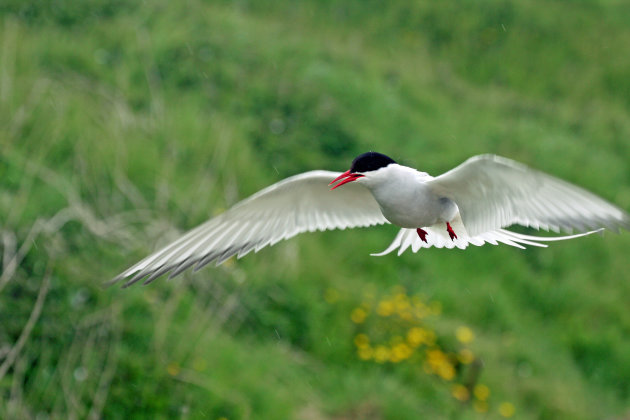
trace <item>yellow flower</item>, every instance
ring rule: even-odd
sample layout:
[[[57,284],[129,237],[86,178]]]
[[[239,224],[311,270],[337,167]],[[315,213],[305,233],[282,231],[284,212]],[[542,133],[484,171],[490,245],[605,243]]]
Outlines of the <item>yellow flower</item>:
[[[474,354],[471,350],[467,348],[464,348],[459,351],[458,356],[458,360],[463,364],[469,364],[473,362],[475,358]]]
[[[359,348],[368,347],[369,345],[369,337],[365,334],[361,333],[356,335],[354,339],[354,343],[358,349]]]
[[[399,343],[393,347],[391,353],[392,353],[391,357],[391,361],[395,363],[406,359],[410,357],[413,351],[407,344],[403,343]]]
[[[489,390],[488,386],[487,386],[483,384],[477,384],[474,388],[473,392],[475,396],[478,400],[483,401],[487,400],[490,394],[490,390]]]
[[[413,350],[406,344],[404,343],[400,343],[396,348],[396,350],[400,356],[404,359],[410,358],[413,353]]]
[[[474,401],[473,406],[474,410],[480,413],[484,413],[488,411],[488,403],[485,401],[478,401],[480,400]]]
[[[407,321],[411,321],[413,320],[413,316],[411,312],[409,310],[399,311],[399,316],[402,320]]]
[[[368,345],[369,346],[359,347],[357,351],[358,355],[361,360],[368,360],[372,358],[374,354],[374,350]]]
[[[470,398],[470,394],[468,388],[461,384],[454,384],[451,390],[453,397],[460,401],[464,402],[469,400],[468,399]]]
[[[377,311],[378,315],[385,317],[392,315],[392,314],[394,310],[394,305],[392,301],[388,300],[384,300],[378,303]]]
[[[432,371],[444,379],[449,380],[453,379],[455,375],[455,371],[454,367],[448,357],[444,352],[439,349],[434,349],[427,351],[427,361],[429,366]]]
[[[413,313],[416,318],[420,320],[431,314],[431,309],[422,301],[418,297],[414,297],[412,300],[413,308]]]
[[[379,345],[374,349],[374,353],[373,357],[376,362],[379,363],[383,363],[389,360],[390,358],[390,349],[385,346],[381,345]]]
[[[456,335],[457,340],[464,344],[468,344],[474,340],[474,334],[471,329],[465,326],[461,326],[457,328],[455,333]]]
[[[446,356],[442,350],[435,348],[437,349],[432,349],[427,351],[426,353],[428,362],[430,363],[439,363],[443,360],[445,360]]]
[[[403,359],[398,356],[397,354],[392,351],[390,354],[390,359],[389,361],[393,363],[398,363],[402,361]]]
[[[438,375],[444,379],[449,381],[453,379],[455,375],[455,370],[453,366],[450,362],[447,361],[438,366],[438,372],[437,370]]]
[[[407,340],[411,346],[416,347],[422,344],[426,341],[426,330],[420,327],[413,327],[408,330],[407,336]]]
[[[513,404],[509,402],[505,402],[501,403],[498,410],[500,415],[507,418],[512,417],[515,413],[515,408]]]
[[[351,314],[351,319],[354,323],[359,324],[364,322],[367,316],[367,311],[362,308],[359,307],[354,309]]]

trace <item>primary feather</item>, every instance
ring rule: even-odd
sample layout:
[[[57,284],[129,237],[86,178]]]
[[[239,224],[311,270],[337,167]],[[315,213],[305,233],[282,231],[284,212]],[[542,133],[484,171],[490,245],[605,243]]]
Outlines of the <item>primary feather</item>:
[[[468,233],[473,236],[515,224],[540,229],[557,231],[562,230],[569,232],[591,230],[604,227],[617,231],[619,228],[630,229],[630,222],[627,213],[586,190],[554,177],[533,169],[509,159],[493,155],[480,155],[471,158],[452,170],[427,182],[435,193],[452,199],[457,205]]]
[[[177,240],[145,258],[116,277],[112,282],[131,277],[124,285],[130,285],[143,279],[145,284],[169,272],[172,277],[193,266],[197,269],[213,261],[219,264],[234,255],[241,257],[250,252],[292,237],[301,232],[367,226],[386,223],[377,203],[369,191],[359,183],[350,183],[342,190],[329,191],[328,183],[341,173],[319,170],[293,176],[270,186],[240,202],[224,213],[193,229]]]
[[[504,229],[498,229],[481,233],[474,236],[469,235],[460,217],[456,217],[450,224],[457,233],[457,239],[451,239],[443,226],[432,226],[423,228],[427,233],[425,241],[421,240],[415,229],[402,228],[390,245],[383,252],[370,254],[374,256],[383,256],[397,250],[398,257],[409,248],[415,253],[424,248],[444,248],[451,249],[456,248],[465,249],[470,245],[481,246],[487,243],[494,245],[501,243],[523,249],[527,246],[548,247],[544,242],[556,241],[577,238],[601,231],[602,229],[566,236],[544,237],[521,234]]]

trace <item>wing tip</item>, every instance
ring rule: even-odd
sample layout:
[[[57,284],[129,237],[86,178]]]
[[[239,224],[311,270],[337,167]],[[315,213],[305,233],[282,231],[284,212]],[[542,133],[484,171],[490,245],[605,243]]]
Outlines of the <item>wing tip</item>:
[[[372,253],[368,254],[371,256],[378,257],[384,256],[390,253],[391,253],[391,251],[387,249],[378,253]]]
[[[113,286],[115,284],[121,281],[125,277],[121,275],[119,275],[111,279],[101,282],[101,287],[105,289],[105,288],[109,288]]]
[[[624,211],[623,211],[621,220],[620,221],[620,227],[626,230],[626,231],[630,231],[630,214],[629,214]]]

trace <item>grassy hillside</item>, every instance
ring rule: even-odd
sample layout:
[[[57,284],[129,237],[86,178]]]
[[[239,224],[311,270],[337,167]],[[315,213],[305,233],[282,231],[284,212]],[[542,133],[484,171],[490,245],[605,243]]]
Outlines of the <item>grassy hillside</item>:
[[[385,249],[397,231],[392,227],[306,234],[246,258],[145,287],[103,288],[103,283],[152,250],[264,186],[295,173],[318,168],[345,170],[355,155],[372,149],[435,175],[449,169],[473,154],[489,152],[511,157],[585,187],[630,210],[630,8],[622,1],[429,2],[323,1],[62,1],[6,0],[0,4],[0,316],[0,418],[404,419],[417,418],[621,419],[630,414],[630,234],[595,236],[528,250],[489,246],[461,251],[432,250],[375,258],[368,254]]]

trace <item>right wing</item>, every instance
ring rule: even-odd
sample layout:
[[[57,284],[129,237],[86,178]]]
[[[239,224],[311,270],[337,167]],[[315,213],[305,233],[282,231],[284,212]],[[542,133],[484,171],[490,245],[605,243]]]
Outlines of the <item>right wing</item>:
[[[358,183],[348,183],[343,189],[331,191],[328,184],[341,173],[319,170],[308,172],[290,177],[266,188],[238,203],[224,213],[193,229],[167,246],[148,256],[113,279],[110,283],[129,278],[124,285],[124,288],[146,277],[144,285],[169,272],[171,278],[194,265],[196,270],[213,261],[218,265],[235,254],[239,258],[253,250],[257,251],[264,247],[306,231],[341,229],[387,223],[370,191]]]

